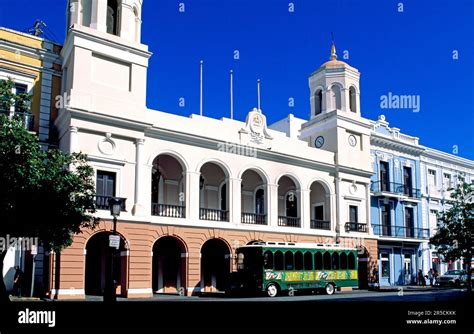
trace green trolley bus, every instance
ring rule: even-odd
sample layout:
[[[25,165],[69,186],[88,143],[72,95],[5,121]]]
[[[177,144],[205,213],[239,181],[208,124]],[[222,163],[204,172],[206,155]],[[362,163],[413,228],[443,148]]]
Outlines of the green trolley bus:
[[[357,248],[345,248],[334,245],[270,242],[262,242],[237,248],[237,272],[232,274],[229,287],[229,292],[259,293],[264,292],[270,297],[274,297],[285,291],[309,289],[314,290],[320,290],[330,295],[334,294],[337,287],[358,287]]]

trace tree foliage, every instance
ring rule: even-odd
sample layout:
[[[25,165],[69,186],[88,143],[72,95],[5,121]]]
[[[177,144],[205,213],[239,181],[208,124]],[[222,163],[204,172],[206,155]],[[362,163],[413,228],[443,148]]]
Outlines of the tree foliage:
[[[439,214],[438,219],[438,227],[435,235],[430,239],[430,243],[437,247],[438,252],[442,255],[445,261],[454,261],[462,258],[467,265],[468,273],[468,289],[472,290],[471,276],[472,272],[471,267],[473,248],[472,238],[474,234],[474,185],[463,182],[454,189],[452,189],[450,208]]]
[[[68,154],[56,149],[46,150],[42,149],[35,135],[27,131],[20,117],[9,117],[5,115],[0,115],[0,237],[7,239],[22,237],[37,238],[46,250],[59,251],[65,247],[71,245],[74,234],[80,233],[82,228],[94,227],[99,220],[94,217],[95,209],[95,188],[93,180],[93,168],[88,165],[86,156],[80,153]],[[24,97],[11,96],[12,82],[0,82],[0,102],[4,108],[10,109],[12,105],[25,100]],[[0,249],[0,261],[2,266],[7,249]],[[0,283],[0,295],[4,290],[4,285]]]

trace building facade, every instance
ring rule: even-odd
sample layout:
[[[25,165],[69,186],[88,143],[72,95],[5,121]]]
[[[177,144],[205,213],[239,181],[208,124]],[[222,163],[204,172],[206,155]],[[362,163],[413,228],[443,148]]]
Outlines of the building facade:
[[[57,116],[56,99],[61,90],[61,70],[60,45],[43,38],[0,27],[0,80],[6,80],[11,79],[14,83],[13,93],[18,94],[26,93],[33,96],[28,110],[24,110],[17,106],[13,106],[8,110],[0,109],[0,113],[9,117],[20,116],[28,130],[36,134],[42,146],[46,148],[58,142],[57,133],[54,123]],[[43,290],[47,289],[47,279],[45,275],[48,270],[43,271],[45,255],[41,248],[32,251],[31,247],[35,242],[25,239],[9,247],[4,263],[3,277],[8,290],[12,290],[15,266],[19,266],[25,272],[25,283],[22,293],[26,295],[36,293],[41,294]]]
[[[430,231],[432,236],[436,231],[438,213],[448,209],[451,205],[452,201],[451,195],[452,189],[462,182],[474,183],[474,162],[470,160],[451,154],[428,148],[426,148],[420,156],[421,176],[422,206],[423,210],[422,217],[425,226],[429,226]],[[437,253],[435,248],[427,242],[422,245],[423,263],[423,272],[427,272],[432,268],[438,271],[438,273],[443,273],[450,269],[466,269],[466,265],[461,260],[450,262],[443,261],[442,257]]]
[[[418,142],[418,138],[402,134],[398,128],[390,128],[388,123],[382,114],[376,122],[372,122],[373,128],[371,139],[371,144],[373,171],[371,191],[371,225],[375,235],[379,235],[378,244],[379,262],[378,269],[380,286],[397,285],[409,285],[416,283],[416,274],[419,269],[423,269],[421,252],[422,246],[429,238],[429,229],[422,218],[422,211],[420,164],[420,156],[424,149]]]
[[[105,286],[105,267],[108,262],[107,239],[112,227],[107,202],[110,196],[124,197],[125,205],[117,227],[121,237],[120,256],[115,258],[117,292],[124,296],[147,297],[155,293],[182,292],[187,295],[209,291],[220,291],[224,288],[226,274],[233,270],[236,247],[256,241],[335,243],[360,247],[359,274],[361,285],[366,287],[369,274],[376,267],[377,255],[376,238],[369,228],[371,167],[370,154],[370,122],[361,117],[359,103],[359,71],[337,59],[334,46],[329,60],[309,77],[312,117],[302,127],[299,139],[268,127],[264,113],[256,108],[250,111],[245,122],[224,118],[219,120],[195,115],[184,117],[146,108],[146,68],[151,54],[140,40],[141,1],[131,1],[95,1],[85,9],[82,1],[71,1],[68,33],[62,53],[63,91],[69,98],[69,106],[60,110],[56,124],[59,130],[61,149],[70,152],[82,151],[87,154],[96,174],[97,204],[102,221],[99,227],[76,236],[72,246],[52,256],[51,295],[57,298],[83,298],[88,294],[101,294]]]
[[[26,91],[32,92],[36,129],[42,143],[57,143],[63,152],[85,152],[95,173],[97,215],[102,219],[98,227],[75,235],[73,245],[59,253],[45,256],[44,282],[51,298],[71,299],[103,294],[110,261],[114,263],[114,276],[118,294],[127,297],[149,297],[156,293],[177,293],[185,295],[221,291],[225,288],[227,274],[235,269],[235,250],[240,246],[259,241],[322,243],[358,247],[358,275],[361,289],[372,283],[383,285],[414,285],[417,270],[425,273],[441,260],[427,242],[437,227],[432,215],[450,205],[444,192],[435,186],[444,184],[440,175],[452,174],[452,183],[459,176],[470,182],[474,179],[474,165],[472,161],[421,146],[417,138],[401,133],[381,116],[376,122],[362,117],[360,107],[360,74],[357,69],[338,59],[333,43],[330,58],[309,76],[310,117],[308,121],[291,115],[273,124],[268,124],[264,112],[250,106],[245,122],[227,118],[217,119],[196,115],[185,117],[146,108],[147,68],[151,53],[141,41],[142,0],[69,0],[67,17],[68,32],[63,48],[35,37],[19,34],[22,41],[30,37],[33,44],[28,53],[48,54],[37,67],[37,76],[16,77],[19,82],[31,82]],[[107,201],[113,197],[123,198],[123,204],[117,227],[120,243],[118,252],[111,258],[108,244],[113,226]],[[14,32],[0,29],[1,50],[14,57],[15,49],[24,49]],[[31,69],[32,65],[19,65],[8,57],[1,57],[0,76],[7,77],[3,73]],[[53,101],[60,95],[66,102],[56,111]],[[437,270],[442,272],[448,265]]]

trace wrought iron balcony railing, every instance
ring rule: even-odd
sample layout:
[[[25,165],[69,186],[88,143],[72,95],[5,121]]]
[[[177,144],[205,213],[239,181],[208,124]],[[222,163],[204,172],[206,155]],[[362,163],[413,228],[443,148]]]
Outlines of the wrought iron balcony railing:
[[[265,225],[267,224],[267,220],[266,219],[267,215],[265,214],[245,213],[243,212],[241,215],[241,223],[246,224],[250,224]]]
[[[421,228],[410,227],[400,226],[391,226],[376,224],[372,224],[373,230],[375,235],[391,237],[405,238],[424,239],[429,239],[429,229]]]
[[[199,218],[200,220],[219,221],[229,221],[229,211],[224,210],[212,209],[204,208],[200,208],[200,214]]]
[[[346,222],[345,227],[346,232],[363,232],[363,233],[367,232],[367,224],[363,223],[353,222]]]
[[[96,195],[95,204],[96,204],[96,208],[100,210],[108,210],[110,209],[109,204],[109,199],[112,198],[118,198],[114,196],[108,196]],[[126,198],[120,198],[121,200],[121,211],[126,211]]]
[[[421,198],[421,192],[419,189],[415,188],[399,183],[389,182],[373,181],[371,184],[371,192],[383,192],[404,195],[413,198]]]
[[[300,219],[299,217],[295,217],[279,216],[278,219],[278,226],[298,227],[302,226],[301,225]]]
[[[317,229],[330,230],[330,221],[318,220],[311,220],[310,223],[310,228],[313,229]]]
[[[185,206],[175,205],[152,203],[152,210],[151,214],[154,216],[168,217],[175,218],[185,218]]]
[[[31,112],[25,111],[13,111],[2,109],[0,107],[0,115],[5,115],[11,118],[19,119],[24,126],[28,131],[33,131],[34,129],[34,116]]]

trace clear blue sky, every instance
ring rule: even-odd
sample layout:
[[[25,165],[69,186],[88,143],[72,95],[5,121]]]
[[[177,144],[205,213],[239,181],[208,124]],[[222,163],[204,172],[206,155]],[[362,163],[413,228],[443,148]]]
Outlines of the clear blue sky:
[[[204,113],[208,116],[218,118],[229,115],[229,68],[234,69],[234,109],[236,118],[244,120],[246,113],[256,105],[256,79],[262,79],[262,108],[270,123],[283,118],[289,113],[305,118],[309,116],[309,102],[308,75],[328,59],[330,46],[330,31],[334,32],[339,57],[347,49],[350,57],[347,62],[361,71],[361,110],[363,116],[372,119],[383,113],[392,126],[400,128],[402,132],[420,137],[420,143],[447,152],[452,152],[454,144],[458,146],[460,155],[474,160],[474,97],[473,30],[474,1],[470,0],[382,0],[284,0],[144,0],[142,39],[154,54],[151,59],[148,74],[148,107],[182,115],[199,113],[199,60],[204,59]],[[0,25],[19,30],[27,29],[38,18],[46,22],[50,31],[61,41],[64,39],[66,0],[0,0]],[[389,92],[401,95],[419,95],[421,100],[420,112],[416,113],[406,109],[380,109],[380,97]],[[185,3],[185,13],[179,13],[179,2]],[[178,104],[180,97],[184,97],[186,105],[182,109]],[[292,109],[287,104],[290,97],[294,98],[295,105]],[[288,2],[295,4],[293,14],[288,11]],[[240,52],[240,60],[234,60],[234,49]],[[453,60],[453,50],[459,51],[459,60]],[[404,3],[403,13],[398,11],[398,2]]]

